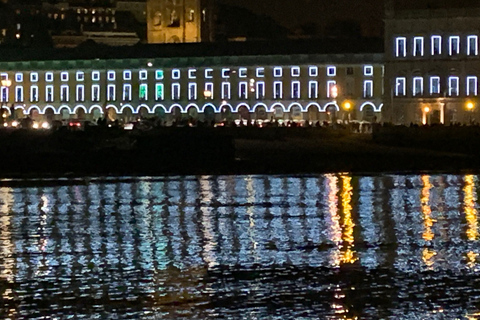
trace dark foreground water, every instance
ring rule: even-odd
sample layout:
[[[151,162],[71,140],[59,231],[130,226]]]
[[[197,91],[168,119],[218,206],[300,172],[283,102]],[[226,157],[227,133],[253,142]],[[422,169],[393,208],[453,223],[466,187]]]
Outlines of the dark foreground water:
[[[100,179],[4,182],[0,194],[0,318],[21,319],[355,319],[475,319],[480,315],[480,252],[478,214],[479,177],[470,175],[351,176],[347,174],[309,176],[221,176]]]

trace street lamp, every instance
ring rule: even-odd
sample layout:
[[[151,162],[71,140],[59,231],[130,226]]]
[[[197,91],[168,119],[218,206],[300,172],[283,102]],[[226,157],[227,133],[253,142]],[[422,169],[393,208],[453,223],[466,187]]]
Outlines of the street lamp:
[[[344,109],[345,109],[347,113],[347,117],[348,121],[352,120],[350,119],[351,117],[350,113],[352,105],[351,104],[349,101],[346,101],[344,104]]]
[[[473,110],[475,106],[473,102],[469,101],[468,103],[467,101],[466,107],[469,113],[469,123],[472,124],[472,116]]]
[[[430,108],[427,106],[426,105],[423,109],[423,113],[422,120],[423,125],[426,125],[427,123],[427,116],[430,111]]]

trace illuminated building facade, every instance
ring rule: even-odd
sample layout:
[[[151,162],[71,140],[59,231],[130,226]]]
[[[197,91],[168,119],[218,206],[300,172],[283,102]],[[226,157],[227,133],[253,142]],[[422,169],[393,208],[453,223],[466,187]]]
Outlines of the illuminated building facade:
[[[66,119],[75,118],[93,120],[103,117],[128,121],[134,118],[156,116],[168,122],[188,119],[213,121],[254,120],[306,120],[310,121],[357,120],[380,121],[382,105],[382,54],[359,53],[355,54],[293,54],[277,55],[263,54],[199,56],[197,44],[182,45],[196,54],[189,57],[159,57],[159,50],[165,50],[166,46],[152,46],[133,48],[122,57],[107,59],[91,59],[49,60],[8,61],[0,62],[2,82],[0,100],[5,113],[12,113],[13,118],[21,118],[27,115],[35,119]],[[136,54],[147,47],[152,51],[142,56]]]
[[[478,78],[480,74],[480,59],[478,45],[480,14],[480,8],[467,8],[457,9],[453,8],[414,10],[398,10],[393,0],[388,2],[386,9],[385,38],[385,110],[384,120],[396,123],[440,123],[449,124],[458,122],[467,123],[474,120],[478,107]]]

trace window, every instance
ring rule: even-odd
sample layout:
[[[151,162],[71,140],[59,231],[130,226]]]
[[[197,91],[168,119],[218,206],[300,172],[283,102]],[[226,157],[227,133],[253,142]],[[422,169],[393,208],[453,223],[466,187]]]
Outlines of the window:
[[[30,87],[30,101],[33,102],[38,102],[39,100],[39,94],[38,96],[39,91],[38,86],[35,85]]]
[[[459,94],[459,78],[455,76],[451,76],[450,78],[449,76],[449,96],[458,96]]]
[[[467,54],[470,55],[478,55],[478,38],[476,35],[472,35],[467,37]]]
[[[421,77],[414,77],[413,80],[413,96],[419,96],[423,95],[423,78]]]
[[[260,67],[256,69],[256,76],[259,77],[264,77],[264,68],[262,67]]]
[[[160,70],[156,70],[155,73],[155,79],[158,80],[163,80],[164,76],[164,71],[159,69]]]
[[[460,38],[457,36],[451,36],[449,39],[449,54],[451,55],[455,55],[459,54],[460,50]]]
[[[318,75],[318,67],[314,66],[310,66],[309,69],[309,76],[312,77],[317,77]]]
[[[477,77],[475,76],[469,76],[468,78],[467,76],[466,92],[467,96],[477,96],[477,87],[478,89],[477,81]]]
[[[46,88],[45,94],[45,98],[46,102],[53,102],[54,100],[54,89],[53,85],[47,85]]]
[[[221,98],[224,99],[230,99],[231,97],[231,91],[230,89],[231,87],[229,82],[223,82],[222,85],[222,93]]]
[[[196,79],[196,69],[189,69],[188,72],[188,78],[191,79]]]
[[[275,81],[273,84],[273,98],[276,99],[282,99],[282,82],[279,81]]]
[[[155,99],[156,101],[160,101],[164,100],[164,87],[163,83],[157,83],[155,86]]]
[[[80,71],[77,71],[76,74],[76,80],[79,81],[84,81],[84,72]]]
[[[416,56],[423,56],[424,54],[424,38],[422,37],[414,37],[414,42],[413,55]]]
[[[172,79],[178,80],[179,78],[180,80],[180,70],[178,69],[173,69],[172,72]]]
[[[93,71],[92,74],[92,81],[99,81],[100,79],[100,72],[98,71]]]
[[[433,76],[435,77],[430,77],[430,94],[440,94],[440,78],[437,76]]]
[[[259,99],[264,99],[265,97],[265,82],[261,81],[257,81],[256,84],[256,98]]]
[[[327,76],[335,76],[336,74],[336,67],[332,66],[328,67],[327,68]]]
[[[115,75],[115,71],[108,71],[107,73],[107,77],[108,81],[114,81],[116,77]]]
[[[77,85],[76,88],[76,101],[81,102],[83,102],[85,99],[84,85]]]
[[[115,101],[116,99],[115,85],[114,84],[110,84],[108,85],[107,86],[107,101]]]
[[[23,96],[23,86],[16,86],[15,89],[15,101],[18,102],[23,102],[24,97]]]
[[[178,83],[173,83],[172,86],[172,100],[179,100],[180,98],[180,84]]]
[[[296,66],[294,67],[292,67],[291,70],[291,76],[294,77],[299,77],[300,75],[300,67]]]
[[[100,89],[99,85],[92,85],[91,90],[92,88],[91,94],[91,98],[92,102],[99,102],[100,100]]]
[[[53,74],[52,72],[48,72],[45,74],[45,78],[46,82],[52,82],[53,80]]]
[[[122,100],[125,101],[131,101],[132,99],[132,86],[129,84],[124,84],[123,87],[123,91]]]
[[[205,84],[205,91],[204,93],[205,99],[213,99],[214,95],[214,87],[213,83],[208,82],[206,83]]]
[[[208,68],[210,69],[205,69],[205,77],[206,79],[210,79],[213,78],[213,69],[212,69]]]
[[[62,85],[60,88],[60,98],[61,102],[68,102],[69,100],[69,86],[67,85]]]
[[[316,81],[310,81],[309,84],[309,99],[317,99],[318,97],[318,82]]]
[[[364,66],[364,76],[373,76],[373,66],[367,65],[368,66]]]
[[[4,86],[2,86],[1,89],[1,102],[8,102],[9,90],[9,88]]]
[[[365,82],[364,80],[364,84],[363,97],[365,98],[369,98],[373,97],[373,81],[371,80],[366,80]]]
[[[298,81],[292,81],[291,86],[291,98],[294,99],[300,99],[300,82]]]
[[[69,76],[68,72],[61,72],[60,77],[62,82],[63,81],[67,81],[69,80]]]
[[[23,82],[23,73],[16,73],[15,76],[15,81],[18,82]]]
[[[197,84],[195,83],[189,83],[188,86],[188,99],[191,100],[196,100],[197,98]]]
[[[147,80],[148,75],[147,70],[140,70],[139,73],[139,80]]]
[[[30,74],[30,81],[33,82],[38,82],[38,73],[34,72]]]
[[[274,70],[273,75],[274,73],[274,77],[282,77],[282,71],[283,71],[281,67],[275,67]]]
[[[403,77],[398,77],[400,78],[396,78],[395,93],[396,96],[405,96],[406,94],[406,79]]]
[[[327,81],[327,98],[333,98],[335,99],[338,92],[336,90],[336,81]]]
[[[247,99],[248,97],[248,83],[246,82],[240,82],[239,84],[239,88],[238,95],[240,99]]]
[[[247,76],[247,68],[239,68],[239,77],[242,78],[246,78]]]
[[[397,37],[396,40],[396,57],[406,57],[406,38],[404,37]]]
[[[442,52],[441,47],[442,49],[442,40],[441,36],[438,36],[436,35],[431,37],[431,54],[434,55],[440,55]]]
[[[230,78],[230,69],[228,68],[223,68],[222,71],[222,78]]]
[[[147,101],[148,99],[148,88],[147,84],[140,84],[139,87],[139,100],[142,101]]]
[[[132,76],[132,72],[128,70],[124,70],[126,71],[123,71],[123,79],[126,80],[131,80]]]

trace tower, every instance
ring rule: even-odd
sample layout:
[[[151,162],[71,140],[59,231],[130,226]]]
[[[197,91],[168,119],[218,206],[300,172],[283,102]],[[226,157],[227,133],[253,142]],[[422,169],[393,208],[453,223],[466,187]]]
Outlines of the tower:
[[[148,43],[175,43],[198,42],[209,42],[213,41],[214,29],[214,0],[147,0],[147,35]]]

